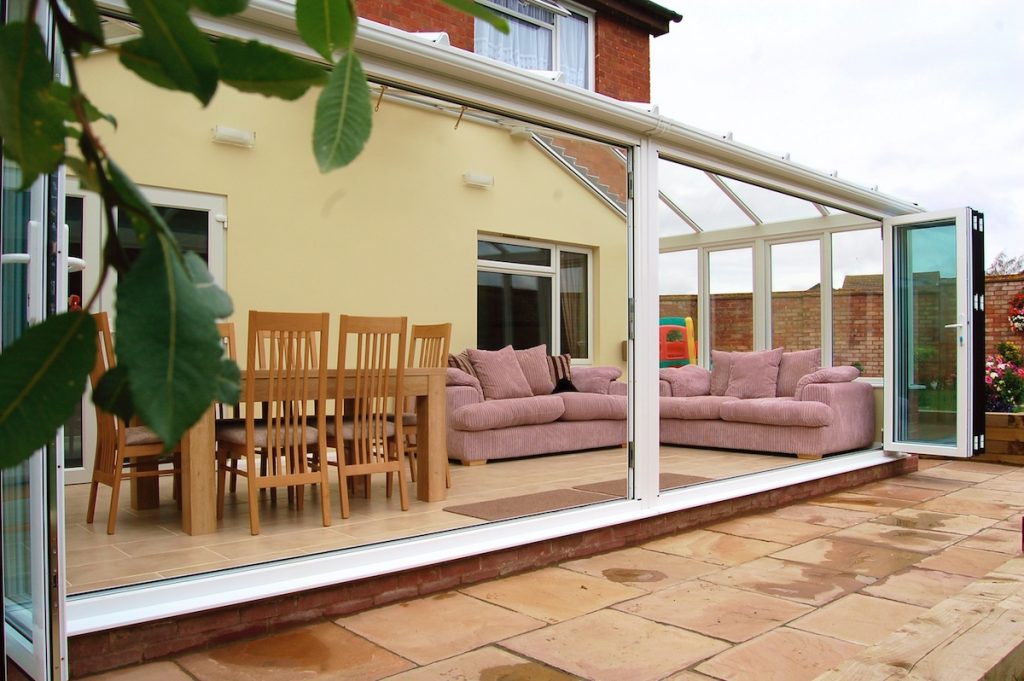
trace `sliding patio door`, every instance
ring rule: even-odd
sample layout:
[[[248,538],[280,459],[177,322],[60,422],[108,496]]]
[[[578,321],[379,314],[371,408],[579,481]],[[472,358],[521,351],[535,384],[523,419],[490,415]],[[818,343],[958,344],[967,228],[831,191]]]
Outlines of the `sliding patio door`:
[[[983,375],[984,341],[983,215],[966,207],[958,210],[917,214],[883,220],[885,259],[884,265],[886,341],[885,448],[891,451],[946,456],[967,457],[979,452],[984,446]]]

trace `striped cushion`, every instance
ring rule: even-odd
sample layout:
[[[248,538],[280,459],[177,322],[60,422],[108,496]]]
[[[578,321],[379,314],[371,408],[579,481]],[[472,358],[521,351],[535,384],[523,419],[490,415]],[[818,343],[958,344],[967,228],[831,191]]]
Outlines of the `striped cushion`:
[[[457,355],[449,354],[448,359],[448,367],[458,369],[476,378],[476,374],[467,352],[463,351]]]
[[[561,355],[548,357],[548,362],[549,368],[553,382],[556,383],[562,379],[566,379],[571,380],[571,355],[567,353]]]

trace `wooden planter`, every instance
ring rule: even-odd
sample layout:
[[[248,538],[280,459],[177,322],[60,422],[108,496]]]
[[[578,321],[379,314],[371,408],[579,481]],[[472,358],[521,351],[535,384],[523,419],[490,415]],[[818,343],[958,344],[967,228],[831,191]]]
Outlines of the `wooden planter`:
[[[1008,463],[1024,465],[1024,413],[1002,413],[986,412],[985,453],[981,456],[975,458],[975,460]]]

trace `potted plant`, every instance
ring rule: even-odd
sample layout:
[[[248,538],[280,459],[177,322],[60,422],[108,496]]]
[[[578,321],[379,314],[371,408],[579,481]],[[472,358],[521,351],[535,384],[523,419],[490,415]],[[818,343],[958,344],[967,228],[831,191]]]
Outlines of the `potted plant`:
[[[986,432],[985,450],[987,455],[1017,463],[1024,462],[1024,413],[1024,368],[1024,354],[1018,344],[1009,341],[998,344],[995,354],[987,356],[985,368]],[[1017,334],[1024,334],[1024,290],[1011,300],[1008,312],[1008,320],[1011,327]]]

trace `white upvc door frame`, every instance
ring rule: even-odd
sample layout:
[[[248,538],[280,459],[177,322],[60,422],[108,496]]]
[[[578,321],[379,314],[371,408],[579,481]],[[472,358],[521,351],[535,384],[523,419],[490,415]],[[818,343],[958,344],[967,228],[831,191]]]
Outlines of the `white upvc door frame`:
[[[976,354],[980,336],[981,352],[984,346],[984,290],[974,291],[979,268],[977,245],[983,242],[983,219],[978,212],[965,208],[928,212],[883,219],[884,363],[884,448],[889,451],[905,453],[967,458],[984,448],[983,409],[979,425],[977,400],[982,399],[977,389]],[[955,224],[956,264],[956,318],[948,320],[946,327],[958,329],[956,365],[957,386],[956,397],[956,442],[950,446],[905,440],[899,436],[900,408],[909,409],[909,400],[900,400],[899,380],[901,373],[911,370],[899,358],[906,355],[897,347],[902,337],[897,327],[904,314],[897,293],[901,249],[898,231],[905,228]]]

